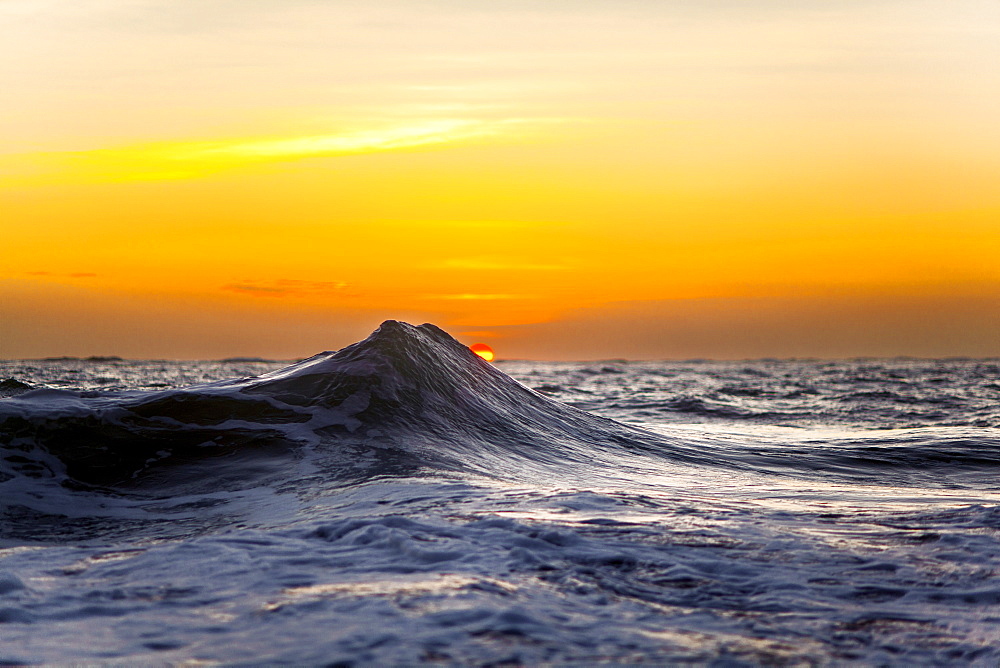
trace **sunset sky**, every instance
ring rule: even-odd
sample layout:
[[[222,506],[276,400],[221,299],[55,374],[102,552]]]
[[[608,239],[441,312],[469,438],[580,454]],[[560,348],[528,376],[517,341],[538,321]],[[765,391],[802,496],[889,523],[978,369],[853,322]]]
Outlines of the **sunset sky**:
[[[466,343],[488,342],[500,357],[545,359],[899,355],[1000,356],[1000,3],[995,0],[613,0],[422,0],[363,2],[302,0],[0,0],[0,358],[111,354],[137,358],[300,357],[355,342],[387,318],[438,324]]]

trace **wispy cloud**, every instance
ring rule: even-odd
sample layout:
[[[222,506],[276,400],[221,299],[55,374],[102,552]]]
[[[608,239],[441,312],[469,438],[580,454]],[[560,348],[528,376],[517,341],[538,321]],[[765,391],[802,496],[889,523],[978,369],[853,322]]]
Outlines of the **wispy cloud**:
[[[375,123],[364,127],[346,127],[334,132],[301,136],[241,138],[199,141],[155,142],[89,150],[8,154],[0,157],[0,169],[8,183],[117,182],[195,178],[215,173],[267,163],[396,151],[440,148],[493,139],[513,140],[530,135],[540,124],[550,124],[558,119],[505,118],[499,119],[469,118],[432,118],[416,121]]]
[[[558,264],[509,261],[501,259],[477,258],[451,258],[432,265],[431,268],[442,269],[455,269],[497,271],[517,271],[521,270],[532,271],[553,271],[566,269],[566,266]]]
[[[291,293],[287,290],[274,287],[240,283],[223,286],[223,290],[242,293],[246,293],[254,295],[271,296],[281,296]]]
[[[374,152],[449,143],[495,134],[500,130],[496,123],[463,119],[441,119],[418,123],[351,132],[288,138],[278,138],[190,145],[178,147],[167,155],[174,159],[210,159],[231,157],[257,159],[294,159],[308,157]]]
[[[36,277],[43,277],[56,280],[63,279],[79,279],[94,278],[98,277],[98,274],[93,272],[71,272],[67,273],[63,272],[39,271],[28,271],[25,275]]]
[[[278,279],[269,281],[243,281],[229,284],[222,286],[222,290],[253,296],[271,297],[333,296],[348,297],[354,294],[349,290],[350,284],[344,281],[310,281],[294,279]]]
[[[490,301],[499,300],[508,300],[531,299],[536,298],[532,295],[493,293],[456,293],[452,294],[432,294],[423,296],[425,299],[442,300],[476,301],[480,300]]]

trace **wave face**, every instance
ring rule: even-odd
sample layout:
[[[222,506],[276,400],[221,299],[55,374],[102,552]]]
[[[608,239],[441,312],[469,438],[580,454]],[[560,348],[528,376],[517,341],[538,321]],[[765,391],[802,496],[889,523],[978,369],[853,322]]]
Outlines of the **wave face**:
[[[991,579],[1000,566],[1000,368],[991,360],[922,361],[597,363],[485,362],[438,327],[387,321],[364,341],[289,365],[245,358],[200,363],[138,362],[109,358],[0,362],[0,663],[97,663],[472,664],[718,663],[727,665],[860,663],[997,664],[1000,594]]]
[[[506,375],[435,326],[387,321],[365,340],[335,352],[325,352],[289,366],[251,376],[164,390],[142,391],[79,391],[40,387],[14,379],[3,381],[9,398],[0,403],[1,476],[51,480],[71,489],[109,488],[122,492],[178,493],[220,486],[229,490],[280,482],[294,485],[307,460],[326,486],[360,483],[374,476],[407,476],[422,473],[478,475],[511,482],[543,479],[553,473],[581,481],[636,484],[653,475],[695,467],[813,478],[820,473],[829,481],[973,488],[989,487],[1000,470],[1000,435],[994,429],[928,428],[817,438],[796,434],[743,436],[737,441],[708,433],[678,435],[662,428],[646,429],[585,412],[548,396],[562,388],[544,382],[537,392]],[[712,399],[688,396],[651,398],[619,390],[605,405],[626,416],[635,411],[648,418],[652,409],[707,419],[746,420],[746,408],[712,406]],[[632,371],[622,364],[583,369],[583,375],[626,379]],[[757,394],[729,385],[729,394]]]
[[[289,366],[250,377],[158,391],[97,392],[41,388],[13,379],[5,381],[10,397],[0,405],[0,437],[5,453],[1,475],[58,478],[64,486],[108,487],[135,492],[192,489],[212,485],[236,488],[293,477],[304,457],[322,470],[324,484],[351,484],[374,477],[428,472],[476,474],[509,481],[544,479],[554,469],[584,479],[641,481],[644,473],[691,466],[810,477],[822,472],[830,479],[900,485],[929,482],[956,487],[989,485],[1000,470],[1000,437],[995,430],[925,429],[829,438],[744,436],[737,442],[709,434],[673,434],[663,429],[644,429],[580,410],[549,396],[557,386],[543,383],[537,392],[506,375],[435,326],[386,321],[367,339],[336,352],[325,352]],[[744,420],[748,410],[693,396],[646,398],[619,383],[607,406],[625,416],[635,413],[648,420],[651,409],[698,418]],[[583,370],[583,376],[626,378],[633,372],[621,364]]]
[[[9,383],[17,394],[0,406],[0,438],[5,446],[8,471],[31,476],[64,474],[68,484],[131,488],[184,484],[191,474],[169,475],[168,468],[201,464],[201,478],[212,473],[205,467],[215,460],[229,485],[241,482],[232,476],[233,459],[251,470],[256,456],[272,471],[282,459],[294,460],[308,448],[322,450],[331,477],[355,481],[362,476],[410,473],[417,468],[484,473],[513,472],[512,460],[537,464],[591,461],[596,451],[618,448],[656,448],[664,455],[668,439],[579,411],[532,391],[491,366],[437,327],[388,321],[365,340],[335,352],[325,352],[282,369],[253,377],[155,392],[82,392],[31,388],[15,380]],[[45,456],[54,457],[58,465],[47,464]]]

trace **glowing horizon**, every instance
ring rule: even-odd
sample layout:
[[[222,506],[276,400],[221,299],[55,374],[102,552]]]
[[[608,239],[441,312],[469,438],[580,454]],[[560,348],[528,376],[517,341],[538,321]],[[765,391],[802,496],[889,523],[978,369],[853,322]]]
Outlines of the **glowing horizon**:
[[[1000,302],[1000,71],[1000,7],[983,0],[961,0],[946,7],[918,0],[863,3],[833,0],[792,8],[776,2],[708,3],[517,2],[502,6],[437,0],[419,8],[397,1],[366,8],[300,1],[251,4],[87,1],[64,6],[33,0],[0,2],[1,52],[10,66],[0,71],[0,226],[4,247],[0,278],[0,358],[111,354],[135,357],[298,356],[351,343],[387,318],[436,323],[469,342],[490,337],[500,357],[609,357],[917,355],[1000,355],[995,304]]]

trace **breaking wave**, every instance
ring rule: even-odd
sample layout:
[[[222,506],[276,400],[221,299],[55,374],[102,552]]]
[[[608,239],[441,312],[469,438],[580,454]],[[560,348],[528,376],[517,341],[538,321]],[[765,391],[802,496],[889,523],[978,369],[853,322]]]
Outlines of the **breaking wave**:
[[[575,665],[651,663],[668,665],[995,664],[999,591],[990,579],[999,568],[1000,430],[975,424],[994,421],[997,369],[977,363],[910,374],[847,362],[785,368],[769,362],[735,366],[530,363],[520,377],[539,386],[530,390],[435,327],[388,321],[364,341],[275,370],[275,364],[249,359],[175,365],[115,360],[63,360],[7,364],[14,376],[0,386],[0,663],[194,663],[305,665]],[[905,424],[915,404],[951,411],[946,419],[916,428],[869,428],[873,419]],[[945,379],[960,372],[980,378],[939,384],[944,402],[914,378]],[[801,428],[817,412],[835,419]]]
[[[733,440],[716,434],[648,430],[584,412],[518,383],[435,326],[386,321],[366,339],[336,352],[325,352],[271,373],[171,390],[118,392],[76,391],[33,387],[12,379],[1,385],[9,396],[0,405],[1,476],[52,480],[71,488],[111,488],[124,492],[189,492],[212,488],[236,489],[292,480],[305,458],[318,473],[309,478],[309,485],[358,484],[375,476],[472,475],[511,481],[543,479],[552,470],[611,483],[620,478],[633,485],[646,472],[699,466],[783,475],[827,476],[895,485],[926,481],[925,468],[933,466],[938,485],[979,487],[1000,468],[1000,436],[996,430],[923,429],[844,435],[817,441],[791,433]],[[693,397],[670,401],[670,409],[712,413],[723,411]]]

